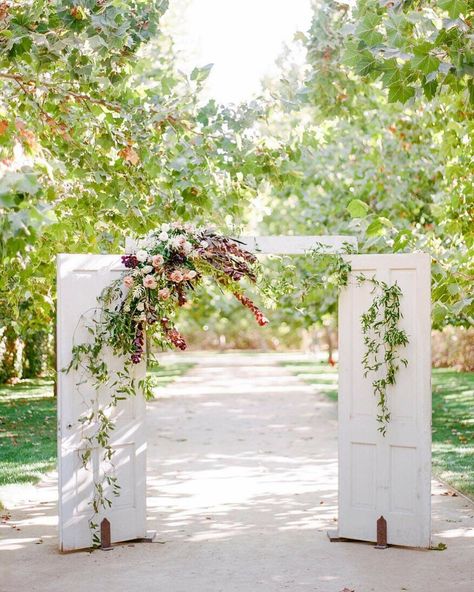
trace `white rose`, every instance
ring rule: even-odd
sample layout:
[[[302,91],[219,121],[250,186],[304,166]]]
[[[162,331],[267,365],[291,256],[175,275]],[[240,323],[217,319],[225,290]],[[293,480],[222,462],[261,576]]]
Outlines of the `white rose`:
[[[142,268],[142,273],[144,274],[148,274],[152,272],[153,270],[153,266],[149,265],[147,265]]]
[[[200,243],[201,247],[206,248],[209,246],[208,242],[204,240],[203,239]]]
[[[167,232],[166,231],[162,231],[158,236],[158,239],[161,241],[167,241],[169,238],[169,236]]]
[[[192,250],[193,246],[192,245],[189,241],[185,241],[182,246],[182,249],[185,254],[189,254]]]
[[[139,302],[136,307],[137,310],[139,311],[143,311],[144,309],[144,304],[143,302]]]
[[[135,255],[139,262],[145,262],[148,258],[148,253],[144,250],[138,250]]]
[[[165,223],[161,225],[161,229],[163,232],[167,232],[169,231],[171,227],[170,224],[166,223]]]
[[[170,243],[173,248],[179,248],[181,245],[181,237],[177,236],[171,239]]]

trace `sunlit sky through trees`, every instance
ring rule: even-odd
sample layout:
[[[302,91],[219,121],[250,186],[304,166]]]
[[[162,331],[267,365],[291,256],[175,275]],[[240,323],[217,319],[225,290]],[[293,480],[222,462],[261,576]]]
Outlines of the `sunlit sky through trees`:
[[[166,28],[173,37],[178,56],[178,67],[188,74],[196,66],[203,66],[210,63],[215,64],[206,85],[207,98],[213,98],[222,103],[238,102],[250,99],[260,92],[262,78],[277,74],[276,60],[286,44],[290,44],[297,31],[307,31],[311,21],[311,0],[170,0],[170,8],[165,17]]]

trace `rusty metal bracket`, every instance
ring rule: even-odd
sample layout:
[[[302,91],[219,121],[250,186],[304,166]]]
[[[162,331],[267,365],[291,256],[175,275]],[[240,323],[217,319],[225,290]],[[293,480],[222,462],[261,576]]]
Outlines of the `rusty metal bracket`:
[[[387,523],[384,517],[380,515],[380,517],[377,521],[377,543],[374,549],[388,549],[387,538]]]
[[[100,527],[101,549],[105,551],[112,550],[113,548],[111,544],[111,526],[109,520],[105,517],[101,522]]]

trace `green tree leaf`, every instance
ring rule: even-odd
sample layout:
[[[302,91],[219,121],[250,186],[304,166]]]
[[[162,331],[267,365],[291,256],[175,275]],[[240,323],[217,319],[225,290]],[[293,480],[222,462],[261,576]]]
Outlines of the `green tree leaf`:
[[[418,69],[425,74],[428,74],[438,69],[440,62],[437,58],[433,56],[428,54],[422,55],[416,55],[411,59],[411,64],[414,69]]]
[[[214,64],[208,64],[202,67],[197,67],[193,69],[190,76],[191,80],[195,81],[199,83],[204,82],[208,77],[211,71]]]
[[[468,5],[466,0],[439,0],[439,6],[447,11],[451,18],[457,18],[461,14],[466,14],[468,9]]]
[[[383,35],[375,29],[380,24],[381,18],[379,15],[371,13],[373,14],[368,14],[361,19],[356,28],[356,35],[368,45],[372,46],[380,44],[383,40]]]
[[[413,86],[407,85],[402,81],[399,81],[389,86],[389,91],[388,98],[389,102],[399,102],[404,103],[415,95],[415,90]]]
[[[362,218],[366,216],[369,210],[369,206],[364,202],[358,199],[354,199],[348,204],[347,209],[352,218]]]

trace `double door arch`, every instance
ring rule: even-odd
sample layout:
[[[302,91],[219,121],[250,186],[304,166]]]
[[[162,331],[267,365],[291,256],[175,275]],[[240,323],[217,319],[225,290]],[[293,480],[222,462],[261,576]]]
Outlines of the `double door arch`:
[[[388,543],[418,547],[430,547],[431,503],[430,499],[431,451],[430,256],[422,253],[376,255],[347,255],[352,269],[347,287],[342,289],[339,302],[339,387],[338,410],[339,472],[338,494],[339,500],[338,537],[375,542],[377,520],[383,515],[387,523]],[[92,435],[95,425],[84,426],[78,419],[94,404],[106,404],[112,387],[103,386],[97,398],[87,381],[82,383],[75,371],[61,372],[70,363],[74,340],[87,340],[86,328],[81,328],[80,319],[94,308],[100,292],[123,272],[120,255],[58,254],[58,314],[57,318],[59,523],[59,545],[61,552],[91,547],[90,502],[101,473],[111,468],[102,466],[100,450],[93,450],[90,470],[82,467],[81,450],[86,428]],[[377,401],[373,394],[372,379],[364,376],[362,361],[364,346],[359,316],[370,306],[370,286],[355,279],[360,273],[391,284],[397,282],[403,293],[401,301],[402,325],[409,337],[407,349],[408,366],[400,369],[396,384],[388,391],[391,419],[385,437],[378,431]],[[111,507],[99,514],[99,520],[105,517],[111,522],[112,542],[144,538],[146,534],[146,476],[145,400],[138,394],[122,402],[113,410],[115,427],[110,443],[114,449],[114,470],[121,488]],[[257,254],[304,255],[317,245],[327,253],[343,253],[347,244],[357,247],[354,237],[345,236],[270,236],[241,238],[247,249]],[[109,367],[118,370],[123,361],[108,352],[106,362]],[[137,380],[145,375],[147,365],[143,362],[135,368]]]

